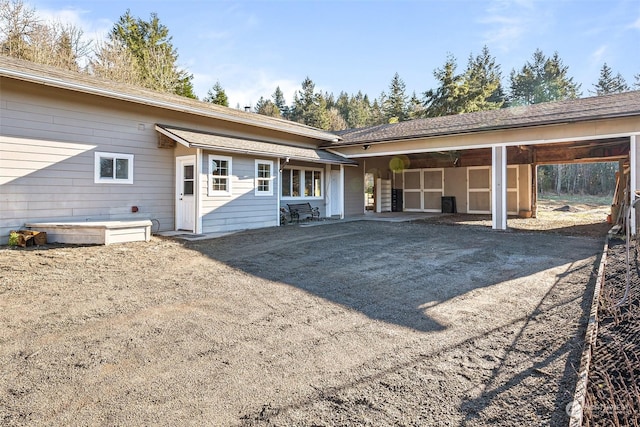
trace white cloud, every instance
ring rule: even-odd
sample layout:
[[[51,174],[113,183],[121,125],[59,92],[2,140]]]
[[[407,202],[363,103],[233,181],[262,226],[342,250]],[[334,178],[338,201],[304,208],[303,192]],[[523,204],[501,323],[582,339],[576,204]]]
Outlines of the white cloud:
[[[270,73],[263,70],[241,70],[239,66],[227,65],[213,72],[193,72],[194,91],[199,98],[203,98],[218,80],[228,96],[230,107],[234,108],[239,104],[241,108],[249,105],[254,106],[260,98],[270,99],[276,88],[280,87],[289,106],[292,102],[295,91],[300,88],[300,82],[289,79],[276,78]]]
[[[494,15],[485,19],[481,20],[481,22],[492,27],[490,30],[485,31],[484,36],[486,45],[493,46],[503,51],[510,51],[515,47],[525,32],[525,26],[517,19]]]
[[[90,20],[85,19],[84,16],[88,15],[88,11],[78,9],[68,8],[60,10],[37,9],[36,11],[41,20],[48,22],[59,22],[65,24],[71,24],[83,30],[85,39],[100,40],[104,39],[113,26],[113,22],[106,19]]]
[[[629,28],[640,30],[640,17],[628,27],[631,27]]]
[[[607,61],[605,61],[605,57],[609,50],[607,45],[602,45],[590,54],[590,59],[592,64],[597,64],[597,65],[601,64]]]
[[[521,41],[526,37],[532,37],[532,35],[543,30],[549,20],[548,13],[536,8],[536,1],[532,0],[495,0],[487,7],[485,16],[478,19],[478,22],[489,28],[483,34],[485,44],[505,52],[509,52],[518,48]]]

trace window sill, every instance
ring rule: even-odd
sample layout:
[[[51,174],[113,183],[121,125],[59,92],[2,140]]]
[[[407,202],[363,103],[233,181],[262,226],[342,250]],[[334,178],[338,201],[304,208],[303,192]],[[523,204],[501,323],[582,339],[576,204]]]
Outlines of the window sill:
[[[283,196],[282,195],[281,200],[303,201],[310,200],[322,200],[325,198],[321,197],[297,197]]]

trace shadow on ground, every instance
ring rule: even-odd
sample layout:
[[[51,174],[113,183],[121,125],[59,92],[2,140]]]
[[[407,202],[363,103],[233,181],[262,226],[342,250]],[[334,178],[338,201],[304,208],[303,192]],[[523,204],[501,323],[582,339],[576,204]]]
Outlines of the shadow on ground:
[[[567,422],[564,405],[571,400],[594,280],[593,274],[601,246],[600,240],[542,233],[494,232],[482,227],[450,227],[419,221],[399,224],[356,222],[309,228],[287,227],[279,229],[248,231],[214,241],[189,243],[189,247],[251,275],[289,285],[363,314],[371,319],[425,333],[441,333],[452,327],[456,317],[471,324],[477,319],[476,332],[457,338],[448,338],[445,344],[411,357],[401,357],[390,367],[356,375],[358,379],[330,389],[321,389],[307,400],[286,407],[268,408],[267,413],[245,414],[246,425],[267,425],[283,413],[292,410],[318,412],[324,403],[327,413],[342,414],[342,418],[327,415],[325,421],[358,420],[359,406],[350,400],[350,396],[372,394],[371,400],[388,392],[378,384],[391,384],[389,377],[402,376],[405,396],[439,392],[412,381],[422,375],[432,376],[434,359],[471,358],[476,370],[486,366],[481,385],[472,380],[458,409],[463,415],[461,425],[472,425],[554,421]],[[526,286],[538,289],[541,280],[551,280],[547,290],[539,296],[530,294],[532,310],[506,313],[507,322],[489,320],[493,312],[498,320],[516,301],[503,306],[500,300],[512,285],[526,294]],[[522,418],[534,411],[504,413],[505,402],[510,400],[534,407],[553,406],[537,419]],[[569,306],[580,305],[580,314],[564,314]],[[562,272],[546,278],[545,272],[563,266]],[[435,419],[448,419],[456,415],[434,413]],[[522,399],[509,397],[518,392]],[[496,288],[494,302],[490,289]]]
[[[249,231],[210,241],[189,243],[189,247],[247,273],[269,280],[285,283],[365,314],[370,318],[422,331],[434,331],[443,329],[442,324],[425,314],[425,309],[472,291],[529,275],[593,255],[593,243],[578,245],[571,251],[567,251],[558,237],[540,234],[524,235],[492,232],[482,229],[456,228],[406,223],[398,224],[354,222],[311,228],[289,227]]]

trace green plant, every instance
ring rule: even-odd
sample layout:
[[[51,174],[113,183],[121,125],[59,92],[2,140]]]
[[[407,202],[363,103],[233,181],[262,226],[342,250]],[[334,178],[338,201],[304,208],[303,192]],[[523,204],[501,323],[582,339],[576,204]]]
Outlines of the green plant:
[[[19,238],[19,234],[15,232],[11,232],[9,236],[8,246],[18,246]]]

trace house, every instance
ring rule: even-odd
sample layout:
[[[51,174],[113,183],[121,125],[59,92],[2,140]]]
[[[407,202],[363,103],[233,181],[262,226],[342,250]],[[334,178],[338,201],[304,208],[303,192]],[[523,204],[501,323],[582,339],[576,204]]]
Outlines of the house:
[[[440,212],[444,203],[454,199],[457,212],[492,214],[494,229],[506,229],[508,214],[535,215],[537,204],[537,165],[549,164],[618,161],[622,188],[627,188],[632,204],[638,187],[638,140],[640,133],[640,90],[626,93],[426,119],[422,119],[361,129],[348,130],[338,133],[342,139],[325,143],[324,147],[349,159],[358,160],[363,173],[372,175],[376,180],[376,209],[380,211],[394,209],[407,211]],[[362,189],[345,188],[345,199],[363,205]],[[635,231],[635,214],[630,222]]]
[[[148,239],[150,231],[184,230],[196,234],[275,226],[280,224],[280,208],[290,203],[310,203],[324,217],[352,217],[365,214],[365,178],[376,181],[375,211],[439,212],[444,209],[470,213],[492,213],[494,229],[506,229],[508,214],[536,214],[536,165],[555,163],[617,161],[633,202],[637,185],[637,139],[640,134],[640,91],[635,92],[428,119],[330,133],[296,123],[106,81],[89,76],[0,56],[0,244],[6,244],[11,230],[27,227],[47,230],[55,241],[75,243],[102,243]]]
[[[26,226],[46,230],[54,241],[73,243],[107,243],[119,241],[148,239],[150,231],[185,230],[195,233],[219,232],[280,225],[280,207],[287,203],[308,202],[325,216],[345,216],[341,184],[357,174],[357,162],[319,148],[322,144],[339,140],[336,135],[296,123],[97,79],[92,76],[60,70],[11,58],[0,56],[0,243],[7,244],[9,232]],[[107,236],[97,240],[87,235],[107,232]]]

